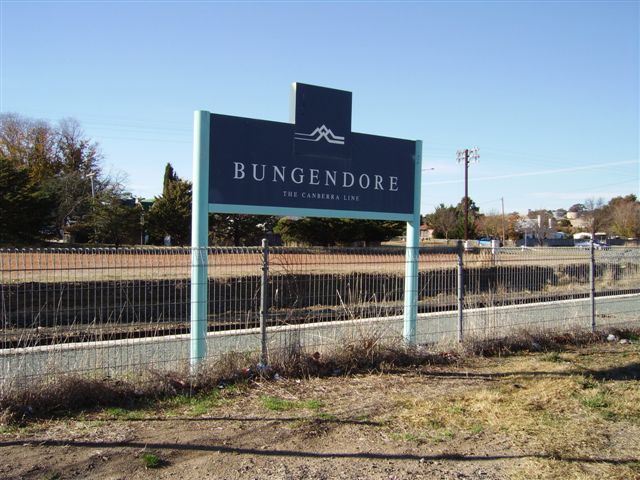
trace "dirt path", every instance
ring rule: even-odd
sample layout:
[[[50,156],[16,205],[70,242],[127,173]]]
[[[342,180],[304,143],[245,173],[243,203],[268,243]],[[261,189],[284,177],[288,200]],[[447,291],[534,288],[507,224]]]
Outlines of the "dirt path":
[[[456,366],[431,366],[401,372],[297,381],[286,380],[223,388],[213,394],[194,398],[181,397],[139,410],[108,409],[29,425],[23,428],[3,427],[0,434],[0,479],[165,479],[417,479],[640,478],[640,344],[610,344],[563,352],[490,359],[473,359]],[[146,468],[154,459],[160,462],[159,468]]]

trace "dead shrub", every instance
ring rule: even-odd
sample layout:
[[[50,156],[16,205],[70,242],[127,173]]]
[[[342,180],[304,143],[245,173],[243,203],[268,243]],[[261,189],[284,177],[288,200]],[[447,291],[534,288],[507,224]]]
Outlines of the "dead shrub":
[[[607,332],[591,332],[583,330],[577,330],[560,333],[546,331],[532,332],[523,330],[505,337],[492,339],[466,339],[461,346],[461,351],[464,356],[502,356],[516,354],[523,351],[532,352],[539,352],[558,351],[563,349],[567,346],[583,346],[601,342],[607,338]]]
[[[275,352],[270,361],[270,368],[281,376],[290,377],[304,377],[346,375],[358,373],[368,373],[380,371],[389,371],[399,368],[429,364],[449,364],[458,360],[458,356],[450,352],[445,353],[429,351],[426,347],[408,345],[400,338],[385,338],[378,332],[367,332],[366,334],[358,335],[345,341],[326,352],[316,351],[311,352],[307,351],[297,342],[289,344],[284,348]]]
[[[190,387],[192,392],[197,392],[210,391],[216,388],[222,384],[230,384],[249,379],[255,375],[256,371],[256,366],[259,361],[258,355],[253,353],[229,352],[216,357],[205,362],[198,370],[196,374],[190,381]]]
[[[188,376],[179,372],[164,372],[149,370],[134,377],[116,379],[109,377],[97,378],[87,377],[76,374],[51,374],[43,381],[26,385],[4,385],[0,398],[0,422],[22,421],[31,418],[42,418],[101,407],[115,407],[132,408],[149,401],[173,396],[191,390],[191,385]]]
[[[117,381],[110,379],[92,379],[74,375],[65,375],[52,378],[44,382],[26,387],[16,386],[7,387],[0,397],[0,409],[4,421],[20,421],[30,417],[41,418],[46,416],[91,408],[98,406],[128,406],[142,396],[143,392],[138,392],[133,384],[123,381]]]

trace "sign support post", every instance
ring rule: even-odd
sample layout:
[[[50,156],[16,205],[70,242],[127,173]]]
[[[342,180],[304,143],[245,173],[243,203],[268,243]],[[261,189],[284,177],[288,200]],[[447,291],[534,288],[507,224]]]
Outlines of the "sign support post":
[[[195,373],[200,362],[206,356],[206,342],[208,306],[208,199],[209,177],[210,121],[211,114],[206,111],[196,111],[194,115],[192,213],[191,287],[191,319],[190,358],[191,372]]]
[[[422,149],[422,142],[418,140],[415,146],[414,206],[413,217],[411,221],[407,222],[406,239],[405,291],[404,296],[404,316],[403,335],[405,342],[409,345],[415,345],[416,341],[416,331],[417,309],[419,284],[418,269],[419,257],[420,215]]]

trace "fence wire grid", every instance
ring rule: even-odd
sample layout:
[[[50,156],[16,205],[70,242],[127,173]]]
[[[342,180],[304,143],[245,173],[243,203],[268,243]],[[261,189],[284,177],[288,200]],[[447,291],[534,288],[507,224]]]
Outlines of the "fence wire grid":
[[[188,365],[191,298],[191,248],[146,248],[100,249],[0,249],[0,384],[30,382],[51,374],[72,372],[112,376],[145,369],[178,370]],[[594,251],[576,248],[477,248],[467,251],[452,247],[421,248],[419,255],[416,343],[423,344],[450,342],[468,338],[502,338],[523,330],[541,329],[555,331],[640,325],[640,249],[620,247]],[[332,349],[358,336],[374,335],[380,340],[397,340],[403,332],[405,248],[268,248],[268,284],[262,285],[264,250],[260,247],[208,248],[208,292],[207,359],[211,361],[228,352],[255,352],[260,350],[260,303],[262,289],[266,287],[268,310],[265,320],[270,353],[296,342],[310,350]]]

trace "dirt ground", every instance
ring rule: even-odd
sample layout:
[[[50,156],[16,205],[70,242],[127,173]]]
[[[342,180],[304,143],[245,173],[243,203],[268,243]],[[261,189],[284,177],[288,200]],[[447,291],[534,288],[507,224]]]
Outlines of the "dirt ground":
[[[191,255],[188,249],[133,249],[121,254],[112,249],[60,250],[0,250],[0,283],[37,282],[74,282],[125,279],[150,279],[189,278],[191,271]],[[308,249],[295,252],[281,252],[276,249],[270,253],[270,271],[275,274],[292,273],[326,273],[377,272],[403,274],[405,267],[404,250],[354,250],[351,254],[338,251]],[[507,249],[495,258],[489,250],[465,254],[465,265],[469,268],[500,266],[521,266],[525,265],[548,266],[587,263],[588,255],[582,249],[559,249],[531,250]],[[232,254],[222,251],[208,255],[208,277],[219,278],[260,274],[262,257],[258,249],[237,247]],[[430,253],[422,252],[419,259],[420,271],[455,268],[457,260],[455,253]],[[614,252],[603,251],[597,253],[598,261],[620,262]]]
[[[336,479],[512,479],[547,478],[640,479],[640,342],[628,344],[610,343],[559,352],[527,354],[498,358],[470,358],[451,365],[429,366],[400,371],[305,380],[285,379],[222,387],[210,394],[193,397],[179,397],[134,410],[112,408],[23,425],[0,427],[0,478],[5,479]]]

